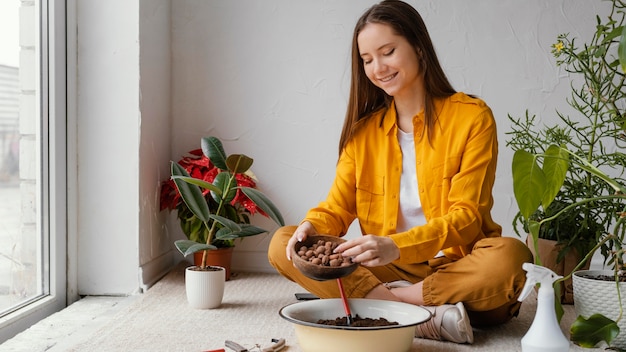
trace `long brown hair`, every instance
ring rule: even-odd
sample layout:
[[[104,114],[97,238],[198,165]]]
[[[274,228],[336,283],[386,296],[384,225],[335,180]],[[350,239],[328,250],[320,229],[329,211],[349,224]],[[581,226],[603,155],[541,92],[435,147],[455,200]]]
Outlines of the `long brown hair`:
[[[424,72],[425,96],[424,113],[428,139],[431,140],[431,132],[437,118],[434,106],[434,99],[452,95],[456,92],[449,82],[439,62],[427,29],[420,15],[410,4],[397,0],[385,0],[369,8],[360,18],[357,22],[353,34],[351,56],[352,65],[350,91],[348,105],[339,145],[339,155],[353,135],[360,124],[379,110],[388,108],[393,99],[370,81],[365,74],[362,58],[360,56],[357,39],[359,34],[367,24],[374,23],[389,25],[397,35],[403,36],[415,49],[419,60],[420,69]]]

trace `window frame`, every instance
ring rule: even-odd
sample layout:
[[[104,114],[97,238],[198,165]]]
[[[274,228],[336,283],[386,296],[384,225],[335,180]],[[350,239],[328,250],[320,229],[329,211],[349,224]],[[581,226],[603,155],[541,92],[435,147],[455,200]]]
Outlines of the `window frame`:
[[[40,40],[38,60],[40,75],[39,111],[42,124],[41,129],[42,177],[41,188],[41,230],[43,234],[43,276],[44,294],[18,309],[0,318],[0,344],[44,318],[66,307],[68,303],[67,256],[68,211],[67,134],[67,84],[68,80],[67,60],[68,8],[73,8],[71,1],[53,0],[42,0],[37,2],[39,17],[39,35]]]

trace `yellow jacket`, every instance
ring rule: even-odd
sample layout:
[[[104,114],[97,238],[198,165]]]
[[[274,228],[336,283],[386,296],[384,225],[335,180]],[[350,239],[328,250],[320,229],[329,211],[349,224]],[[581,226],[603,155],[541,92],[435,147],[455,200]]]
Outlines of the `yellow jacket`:
[[[450,97],[436,101],[435,105],[438,115],[430,144],[426,133],[422,138],[424,122],[423,112],[414,117],[416,166],[420,200],[427,220],[427,225],[415,227],[405,232],[396,233],[396,229],[399,205],[398,200],[402,167],[402,154],[398,142],[395,106],[370,117],[347,144],[338,161],[335,179],[326,200],[308,212],[304,220],[312,223],[318,232],[341,236],[345,234],[352,221],[357,218],[363,234],[371,234],[391,237],[400,250],[399,263],[421,263],[434,257],[442,249],[447,257],[456,260],[470,253],[475,242],[486,237],[501,237],[501,227],[493,221],[490,212],[493,205],[492,188],[494,184],[497,158],[497,135],[495,122],[491,110],[482,100],[470,97],[462,93],[457,93]]]

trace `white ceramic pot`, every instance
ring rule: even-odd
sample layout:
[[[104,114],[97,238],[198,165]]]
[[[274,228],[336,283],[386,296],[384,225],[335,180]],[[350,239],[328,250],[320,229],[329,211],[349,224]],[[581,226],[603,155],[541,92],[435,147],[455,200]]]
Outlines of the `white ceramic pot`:
[[[619,302],[617,296],[616,286],[614,281],[606,281],[591,279],[583,276],[589,275],[593,276],[598,275],[605,275],[614,276],[613,270],[580,270],[573,274],[574,307],[577,315],[587,318],[595,313],[599,313],[611,319],[615,320],[619,313]],[[622,319],[618,324],[620,332],[610,346],[626,349],[626,320]],[[622,282],[619,284],[622,300],[622,304],[626,309],[626,283]]]
[[[358,315],[362,318],[370,318],[375,319],[384,318],[391,322],[396,322],[400,324],[380,327],[354,327],[323,325],[315,323],[321,319],[335,319],[345,315],[341,299],[320,299],[295,303],[284,307],[279,311],[279,315],[290,322],[294,323],[296,336],[300,347],[303,352],[344,352],[348,351],[371,352],[405,352],[410,351],[414,337],[416,325],[430,319],[432,313],[421,307],[405,303],[370,299],[349,299],[350,310],[353,316]]]
[[[199,309],[208,309],[220,307],[222,301],[225,284],[225,269],[222,267],[214,266],[206,267],[212,270],[194,270],[198,268],[197,266],[186,267],[185,276],[186,295],[190,306]]]

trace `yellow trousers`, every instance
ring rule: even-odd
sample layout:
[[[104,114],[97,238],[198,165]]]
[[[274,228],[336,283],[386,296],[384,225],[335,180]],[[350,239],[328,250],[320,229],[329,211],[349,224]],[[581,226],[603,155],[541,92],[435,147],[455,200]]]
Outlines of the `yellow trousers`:
[[[348,297],[361,298],[374,288],[382,283],[403,280],[415,283],[423,281],[423,298],[427,306],[433,306],[463,302],[473,325],[478,326],[499,324],[507,321],[517,315],[521,304],[517,299],[522,290],[526,280],[526,273],[522,268],[522,263],[533,261],[532,254],[524,243],[516,238],[504,237],[482,239],[477,242],[470,254],[456,261],[444,257],[417,264],[401,264],[393,263],[378,267],[368,267],[360,266],[356,271],[342,279],[343,286]],[[340,297],[336,280],[318,281],[307,278],[286,257],[286,245],[297,226],[286,226],[277,230],[273,236],[268,251],[268,259],[281,275],[297,283],[305,289],[321,298],[333,298]]]

